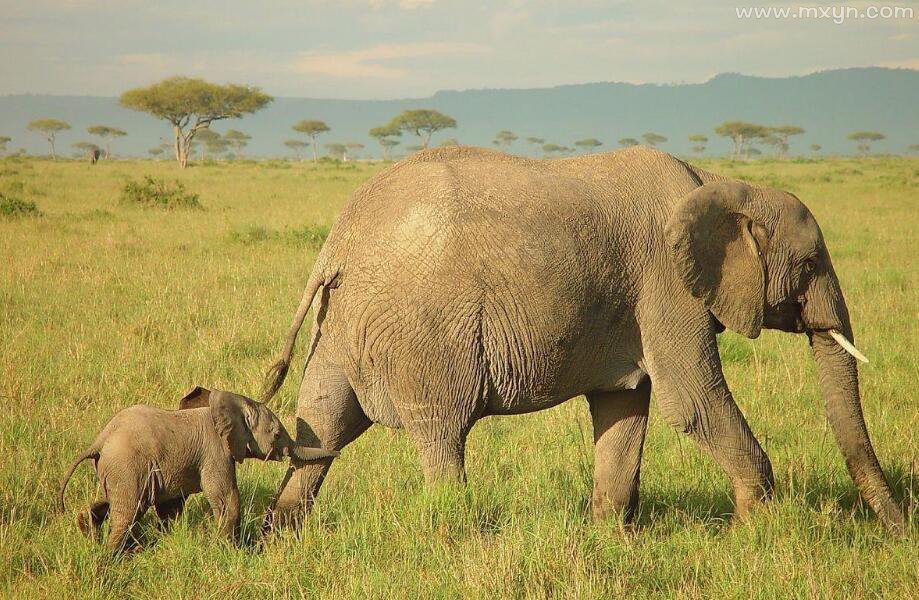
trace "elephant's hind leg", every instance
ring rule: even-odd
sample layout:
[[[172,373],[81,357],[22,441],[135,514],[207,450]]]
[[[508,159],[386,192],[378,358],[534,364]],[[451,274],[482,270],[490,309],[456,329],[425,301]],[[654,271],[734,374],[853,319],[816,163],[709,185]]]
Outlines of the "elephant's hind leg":
[[[297,440],[303,443],[332,450],[340,450],[358,437],[370,426],[371,422],[360,407],[355,394],[343,371],[325,358],[323,347],[320,342],[306,369],[299,395],[297,415]],[[291,467],[282,482],[277,495],[265,518],[264,530],[297,525],[310,511],[332,461],[325,460],[319,463]]]
[[[413,374],[391,390],[404,427],[415,443],[427,484],[442,483],[463,485],[466,481],[465,463],[464,459],[466,438],[472,426],[484,409],[484,376],[469,366],[465,372],[470,376],[462,376],[463,371],[455,364],[431,362],[426,370],[430,374],[428,380],[420,379]],[[457,368],[457,372],[438,377],[436,365],[441,365],[443,369]]]
[[[100,499],[93,502],[91,506],[85,511],[79,513],[77,517],[77,523],[79,528],[83,534],[92,537],[97,537],[101,531],[101,527],[108,516],[109,510],[109,502],[104,499]]]
[[[640,466],[647,425],[651,385],[647,376],[636,389],[613,392],[595,392],[587,395],[593,423],[595,446],[594,486],[592,500],[592,509],[594,520],[599,521],[613,514],[620,515],[624,522],[631,522],[638,505],[640,478]]]

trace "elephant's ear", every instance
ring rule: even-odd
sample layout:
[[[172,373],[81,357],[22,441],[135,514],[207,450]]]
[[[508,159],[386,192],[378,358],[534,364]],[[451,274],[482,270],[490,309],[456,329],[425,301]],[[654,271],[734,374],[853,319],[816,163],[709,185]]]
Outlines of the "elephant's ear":
[[[212,390],[198,386],[196,386],[191,390],[180,400],[179,409],[182,410],[209,406],[209,398]]]
[[[765,299],[766,274],[760,246],[753,230],[763,233],[764,229],[750,218],[751,187],[738,182],[713,182],[702,186],[689,193],[676,207],[666,226],[665,234],[670,253],[682,283],[694,297],[699,298],[723,325],[750,338],[758,337],[761,329]]]
[[[210,393],[209,404],[211,411],[211,415],[216,432],[223,440],[233,459],[240,463],[246,458],[254,420],[257,419],[257,412],[252,401],[238,395],[222,391],[214,391]]]

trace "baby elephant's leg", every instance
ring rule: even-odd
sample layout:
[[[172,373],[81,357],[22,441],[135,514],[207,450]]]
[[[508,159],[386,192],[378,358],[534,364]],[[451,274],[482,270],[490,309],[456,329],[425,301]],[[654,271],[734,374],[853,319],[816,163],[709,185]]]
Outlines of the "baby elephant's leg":
[[[108,515],[109,511],[109,502],[105,499],[98,499],[85,511],[79,513],[77,517],[77,523],[79,528],[83,534],[92,537],[97,537],[101,531],[101,527]]]
[[[175,519],[181,515],[184,509],[185,502],[185,498],[181,496],[173,499],[155,502],[155,510],[159,521],[158,525],[160,530],[163,531],[167,529]]]
[[[202,489],[220,525],[222,531],[234,544],[238,544],[240,539],[240,502],[239,491],[235,479],[235,474],[228,475],[224,473],[204,473],[202,477]]]
[[[148,508],[142,494],[124,495],[117,498],[112,498],[109,511],[111,525],[106,546],[114,553],[119,553],[123,551],[135,549],[141,545],[137,539],[135,526]]]

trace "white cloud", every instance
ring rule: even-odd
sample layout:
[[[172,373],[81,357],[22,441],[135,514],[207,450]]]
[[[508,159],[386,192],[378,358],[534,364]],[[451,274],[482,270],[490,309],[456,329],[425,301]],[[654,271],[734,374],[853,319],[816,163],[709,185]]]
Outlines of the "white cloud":
[[[291,63],[291,69],[296,72],[316,74],[345,79],[360,78],[395,79],[408,76],[411,72],[406,68],[385,64],[400,59],[425,58],[435,55],[445,55],[468,54],[487,52],[488,48],[482,45],[467,43],[434,42],[430,43],[384,44],[355,51],[332,53],[310,52],[303,53]]]

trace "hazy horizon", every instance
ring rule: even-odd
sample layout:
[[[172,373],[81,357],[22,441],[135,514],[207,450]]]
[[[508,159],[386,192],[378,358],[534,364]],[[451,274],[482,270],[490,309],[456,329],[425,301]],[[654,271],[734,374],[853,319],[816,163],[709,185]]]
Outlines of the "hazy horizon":
[[[276,2],[268,9],[248,2],[206,0],[191,6],[170,1],[153,5],[132,0],[36,0],[29,2],[0,0],[0,45],[7,59],[0,63],[0,95],[37,94],[105,97],[176,74],[257,85],[276,97],[357,100],[421,99],[442,90],[527,89],[600,82],[669,84],[702,83],[723,72],[763,77],[788,77],[835,69],[864,67],[919,68],[919,17],[837,19],[829,12],[822,18],[740,18],[737,10],[758,5],[712,0],[681,6],[657,0],[638,4],[620,1],[576,0],[562,4],[548,0],[512,0],[498,6],[478,0],[393,0]],[[807,5],[864,11],[870,2],[817,3]],[[794,9],[799,3],[782,1],[762,5]],[[888,2],[883,6],[908,7],[904,2]]]

